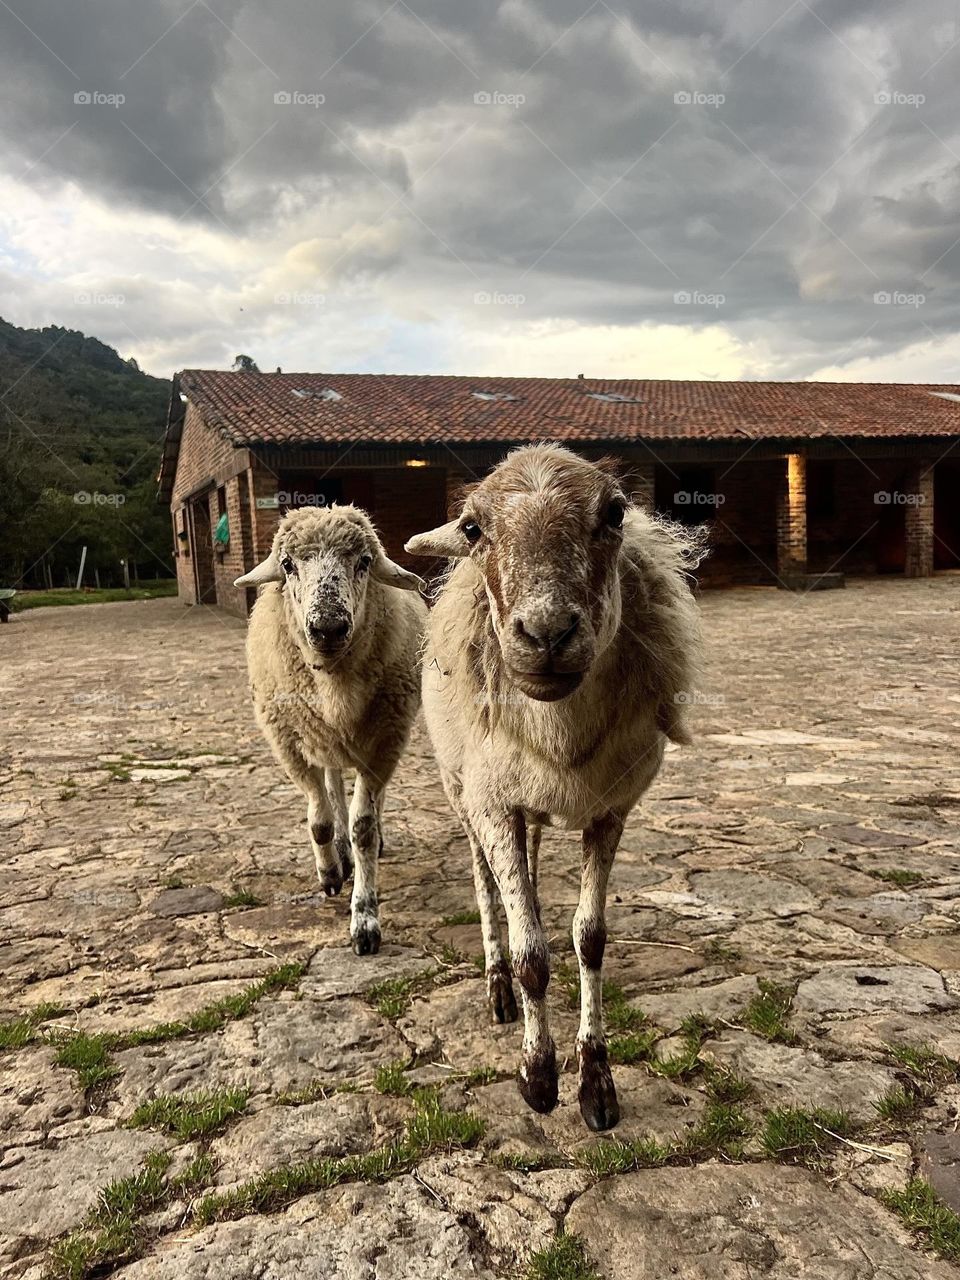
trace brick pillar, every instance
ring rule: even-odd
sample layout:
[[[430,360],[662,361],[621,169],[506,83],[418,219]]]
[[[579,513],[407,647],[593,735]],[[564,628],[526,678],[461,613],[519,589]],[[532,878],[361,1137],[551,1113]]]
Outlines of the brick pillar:
[[[802,586],[807,570],[806,468],[806,458],[798,454],[791,454],[786,456],[786,467],[782,478],[777,500],[777,574],[783,586]]]
[[[930,463],[920,462],[909,467],[906,476],[905,544],[905,562],[904,573],[906,577],[924,577],[932,575],[934,564],[934,468]]]
[[[251,467],[248,473],[253,499],[251,518],[253,549],[253,565],[259,564],[268,554],[279,523],[279,508],[275,505],[265,507],[258,505],[258,500],[263,499],[273,502],[277,499],[278,483],[275,474],[253,458]]]

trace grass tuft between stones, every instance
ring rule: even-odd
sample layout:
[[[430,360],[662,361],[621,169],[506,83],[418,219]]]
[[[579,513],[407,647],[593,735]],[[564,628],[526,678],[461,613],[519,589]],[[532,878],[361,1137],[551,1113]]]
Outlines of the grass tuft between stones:
[[[397,1142],[366,1154],[316,1159],[276,1167],[227,1192],[207,1194],[194,1208],[193,1219],[199,1225],[280,1209],[299,1197],[353,1181],[380,1182],[403,1174],[428,1155],[472,1147],[481,1139],[484,1129],[482,1121],[470,1112],[445,1112],[435,1090],[423,1089],[414,1093],[415,1112],[407,1123],[405,1136]]]
[[[916,1080],[927,1085],[943,1084],[960,1079],[960,1063],[935,1050],[929,1045],[913,1045],[905,1043],[895,1043],[888,1046],[888,1051],[893,1060],[910,1072]]]
[[[149,1154],[138,1173],[111,1182],[101,1189],[96,1206],[88,1215],[82,1226],[53,1244],[48,1259],[48,1274],[55,1280],[80,1280],[109,1271],[124,1262],[134,1260],[142,1251],[145,1235],[142,1225],[143,1217],[161,1207],[173,1196],[184,1194],[188,1186],[182,1180],[189,1170],[195,1186],[200,1177],[208,1182],[213,1172],[213,1163],[207,1158],[202,1168],[196,1160],[179,1178],[168,1182],[166,1175],[171,1156],[163,1151]]]
[[[7,1021],[0,1021],[0,1050],[20,1049],[35,1039],[39,1028],[42,1023],[61,1016],[67,1012],[63,1007],[52,1003],[41,1003],[22,1015]]]
[[[921,873],[904,869],[868,869],[867,874],[877,879],[894,885],[900,888],[908,888],[913,887],[923,882],[926,877]]]
[[[538,1251],[530,1258],[523,1280],[601,1280],[599,1273],[593,1268],[587,1257],[582,1239],[578,1236],[561,1231],[546,1247]]]
[[[82,1090],[88,1091],[104,1084],[119,1074],[119,1070],[110,1062],[111,1037],[104,1034],[90,1034],[82,1032],[70,1032],[59,1040],[55,1060],[56,1064],[76,1071],[79,1085]]]
[[[914,1117],[927,1103],[927,1098],[915,1089],[908,1089],[899,1084],[890,1087],[887,1092],[875,1101],[873,1105],[881,1119],[892,1125],[904,1125]]]
[[[413,996],[428,986],[440,971],[433,969],[427,969],[413,976],[385,980],[368,988],[366,995],[367,1000],[381,1015],[389,1020],[394,1021],[405,1014],[409,1008]]]
[[[122,1032],[101,1033],[69,1032],[61,1034],[57,1040],[57,1064],[76,1070],[81,1088],[90,1090],[106,1083],[120,1072],[110,1059],[111,1052],[139,1046],[160,1043],[198,1033],[207,1033],[218,1030],[229,1022],[245,1017],[265,995],[296,986],[305,970],[302,964],[285,964],[267,972],[262,979],[238,993],[207,1005],[185,1019]]]
[[[783,1107],[767,1112],[760,1136],[761,1145],[768,1156],[784,1163],[815,1164],[822,1160],[836,1144],[837,1137],[849,1137],[854,1127],[844,1112],[818,1108],[810,1112],[799,1108]]]
[[[606,1177],[642,1169],[659,1167],[668,1163],[685,1163],[714,1155],[733,1160],[742,1157],[744,1143],[753,1129],[746,1115],[735,1105],[724,1103],[711,1103],[698,1123],[685,1134],[668,1143],[663,1143],[649,1135],[632,1141],[605,1140],[584,1149],[578,1156],[579,1162],[597,1177]]]
[[[960,1217],[939,1199],[931,1186],[924,1179],[913,1178],[904,1189],[883,1189],[880,1194],[881,1200],[900,1217],[904,1224],[917,1238],[918,1242],[943,1258],[955,1262],[960,1262]]]
[[[234,885],[231,892],[223,901],[223,908],[250,908],[262,906],[263,902],[253,893],[246,889]]]
[[[140,1128],[146,1127],[158,1129],[185,1142],[202,1138],[222,1130],[231,1120],[245,1111],[248,1098],[247,1090],[229,1089],[216,1089],[187,1095],[164,1095],[139,1105],[128,1122],[131,1127]]]
[[[441,921],[441,926],[458,926],[476,924],[480,924],[480,914],[478,910],[463,911],[444,917]]]
[[[782,1043],[792,1043],[795,1038],[786,1025],[792,1007],[794,988],[763,979],[758,979],[758,994],[751,999],[741,1014],[741,1021],[744,1027],[770,1041]]]

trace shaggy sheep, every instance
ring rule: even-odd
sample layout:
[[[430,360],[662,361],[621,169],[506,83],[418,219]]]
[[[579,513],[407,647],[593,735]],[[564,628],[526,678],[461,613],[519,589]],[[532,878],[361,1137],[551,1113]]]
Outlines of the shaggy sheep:
[[[350,932],[357,955],[375,954],[381,946],[375,871],[382,846],[381,821],[384,793],[406,743],[419,703],[419,652],[427,607],[417,593],[422,581],[388,559],[368,515],[351,505],[293,510],[280,523],[269,558],[235,582],[237,586],[264,585],[250,618],[247,645],[248,668],[256,718],[277,760],[306,797],[309,836],[321,885],[328,895],[336,894],[354,869]],[[348,817],[342,770],[356,769],[356,780]]]
[[[468,493],[460,517],[407,543],[409,553],[456,558],[428,623],[423,669],[423,707],[448,796],[464,827],[473,853],[475,883],[482,922],[489,1001],[496,1021],[512,1021],[517,1011],[495,912],[494,881],[505,906],[514,971],[520,982],[526,1024],[518,1086],[531,1108],[548,1113],[558,1101],[556,1057],[545,1010],[550,960],[535,887],[540,828],[548,822],[582,831],[581,892],[572,928],[581,979],[581,1020],[577,1042],[580,1109],[588,1127],[599,1131],[617,1124],[619,1110],[603,1034],[600,999],[607,881],[626,817],[659,770],[666,743],[690,741],[684,719],[699,647],[699,615],[685,574],[698,560],[698,533],[653,518],[629,503],[609,466],[590,463],[558,445],[519,448]]]

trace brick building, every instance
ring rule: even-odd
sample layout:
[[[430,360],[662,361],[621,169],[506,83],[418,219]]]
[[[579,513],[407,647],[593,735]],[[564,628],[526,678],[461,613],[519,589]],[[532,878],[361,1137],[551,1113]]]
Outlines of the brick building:
[[[922,576],[960,564],[960,387],[934,385],[718,382],[249,373],[187,370],[175,377],[160,476],[160,499],[171,506],[180,597],[187,603],[211,603],[243,615],[254,594],[232,586],[233,580],[265,556],[284,508],[307,503],[353,501],[372,513],[391,555],[414,568],[401,549],[408,536],[445,520],[449,503],[461,485],[483,474],[514,444],[559,439],[589,456],[616,455],[637,498],[682,521],[711,523],[713,552],[700,573],[703,585],[764,584],[807,588],[829,575],[892,573]],[[217,541],[216,530],[225,514],[227,541]]]

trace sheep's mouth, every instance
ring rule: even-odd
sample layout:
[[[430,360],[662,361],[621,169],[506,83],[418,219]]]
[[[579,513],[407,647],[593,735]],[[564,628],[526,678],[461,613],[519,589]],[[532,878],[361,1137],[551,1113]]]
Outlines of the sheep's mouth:
[[[582,682],[584,675],[583,671],[567,672],[523,672],[511,670],[510,677],[524,695],[534,700],[548,702],[558,701],[574,692]]]

